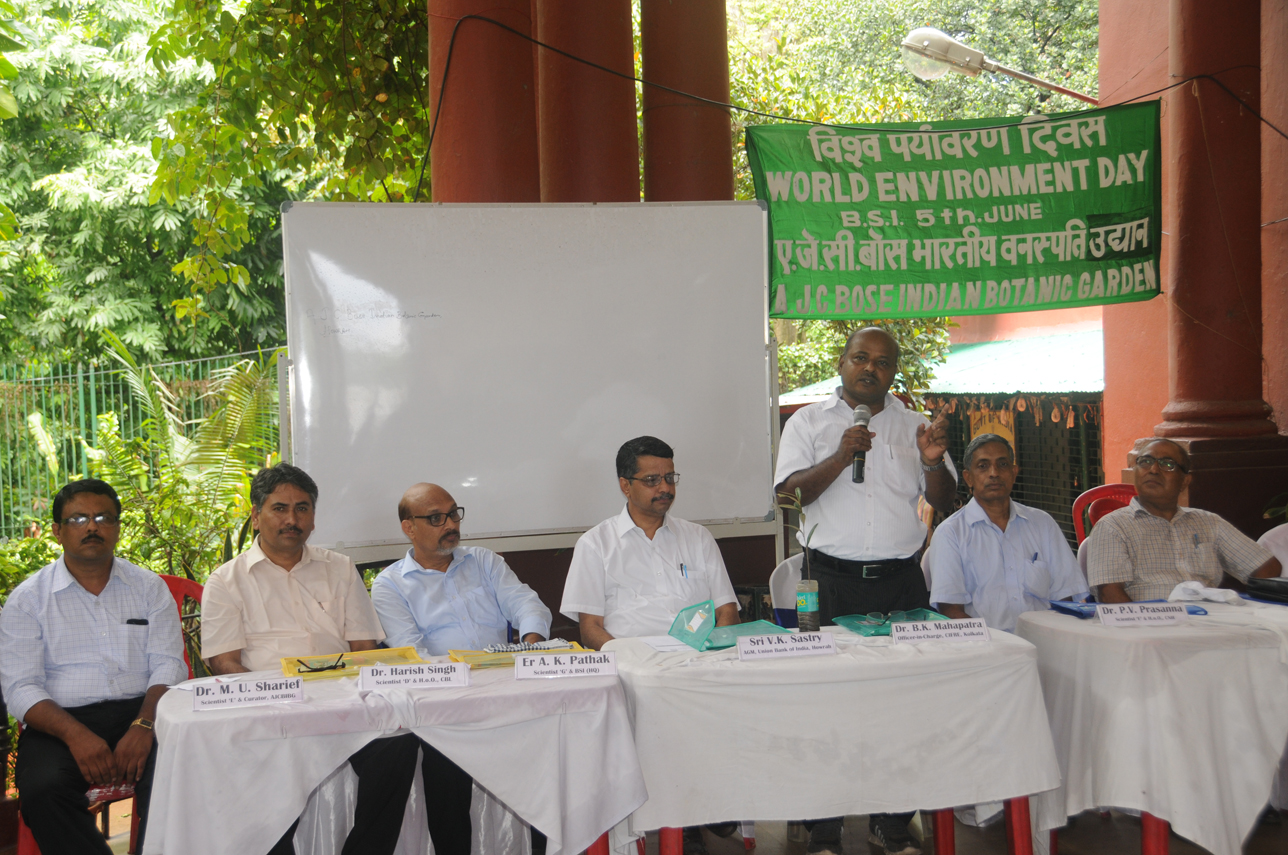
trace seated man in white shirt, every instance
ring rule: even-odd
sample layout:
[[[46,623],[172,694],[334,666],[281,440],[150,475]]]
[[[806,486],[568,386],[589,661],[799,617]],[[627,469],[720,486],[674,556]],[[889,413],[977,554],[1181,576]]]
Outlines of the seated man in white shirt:
[[[982,617],[989,626],[1013,633],[1018,615],[1025,611],[1048,609],[1048,602],[1090,593],[1070,546],[1053,518],[1043,511],[1020,504],[1010,498],[1018,471],[1010,443],[998,434],[983,434],[974,438],[966,449],[962,474],[972,493],[972,500],[935,529],[927,557],[931,580],[930,601],[950,618]]]
[[[579,623],[582,644],[597,650],[614,637],[666,635],[680,609],[710,599],[715,603],[717,626],[739,623],[737,601],[722,558],[712,535],[705,528],[669,514],[680,475],[675,472],[672,447],[657,438],[646,436],[627,441],[619,450],[616,461],[620,488],[627,502],[621,513],[589,529],[577,542],[564,589],[560,612]]]
[[[213,572],[203,592],[202,652],[213,674],[281,669],[280,658],[373,650],[384,636],[360,574],[346,555],[306,545],[312,531],[318,491],[315,482],[299,468],[284,463],[258,471],[251,484],[252,524],[258,534],[250,549]],[[359,780],[354,823],[341,855],[391,855],[396,846],[409,793],[413,782],[420,741],[413,733],[373,740],[348,760]],[[470,855],[468,813],[463,831],[458,828],[449,840],[434,836],[434,850],[441,855]],[[272,849],[269,855],[294,855],[295,820]],[[437,812],[429,810],[431,836]]]
[[[412,646],[426,650],[432,655],[444,655],[451,649],[480,650],[492,645],[508,643],[507,622],[519,631],[521,641],[535,643],[548,637],[552,615],[534,591],[520,581],[501,556],[485,548],[460,546],[460,524],[465,512],[441,486],[421,482],[408,489],[397,506],[401,528],[412,544],[405,557],[381,571],[372,584],[372,600],[390,647]]]
[[[26,725],[18,744],[15,774],[23,817],[44,855],[110,854],[110,849],[87,809],[86,791],[93,785],[134,783],[140,815],[138,842],[142,847],[156,755],[152,728],[157,704],[166,687],[187,679],[178,611],[164,581],[158,575],[113,555],[120,531],[120,502],[113,488],[102,480],[84,479],[65,485],[53,499],[53,534],[64,550],[59,559],[34,573],[12,591],[0,616],[0,677],[11,714]]]

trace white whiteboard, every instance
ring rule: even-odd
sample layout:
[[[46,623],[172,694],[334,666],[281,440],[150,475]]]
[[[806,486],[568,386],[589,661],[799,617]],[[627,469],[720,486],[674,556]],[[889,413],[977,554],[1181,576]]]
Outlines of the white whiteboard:
[[[674,446],[679,473],[675,514],[706,523],[772,519],[771,416],[767,327],[765,215],[757,203],[476,205],[295,203],[283,215],[293,461],[317,481],[320,492],[313,544],[346,549],[404,542],[395,509],[402,492],[418,480],[440,483],[467,509],[461,536],[468,539],[580,531],[621,510],[614,458],[624,440],[650,433]]]

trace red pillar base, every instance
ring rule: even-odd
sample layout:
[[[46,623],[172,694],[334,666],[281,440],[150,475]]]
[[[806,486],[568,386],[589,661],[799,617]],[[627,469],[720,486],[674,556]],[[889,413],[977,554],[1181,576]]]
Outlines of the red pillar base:
[[[1142,840],[1142,855],[1168,855],[1169,849],[1170,824],[1146,812],[1141,812]]]
[[[683,855],[683,828],[661,828],[658,833],[659,839],[659,855]]]
[[[935,855],[955,855],[955,820],[953,808],[933,811],[933,828]]]
[[[1013,855],[1033,855],[1032,836],[1029,803],[1028,797],[1020,797],[1004,801],[1004,812],[1007,829],[1008,851]]]

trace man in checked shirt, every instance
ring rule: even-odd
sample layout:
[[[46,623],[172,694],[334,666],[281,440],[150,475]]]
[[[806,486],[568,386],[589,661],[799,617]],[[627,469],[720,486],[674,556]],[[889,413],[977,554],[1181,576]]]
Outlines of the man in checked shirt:
[[[0,616],[0,682],[12,714],[27,725],[19,741],[15,775],[24,818],[44,855],[111,853],[88,810],[86,791],[91,785],[135,783],[140,813],[139,847],[144,837],[155,756],[152,726],[157,703],[168,686],[187,679],[177,608],[161,577],[113,555],[120,527],[120,503],[114,489],[102,480],[84,479],[65,485],[53,499],[53,534],[63,548],[63,556],[29,577],[12,592]]]
[[[1088,576],[1100,602],[1113,603],[1167,599],[1177,584],[1195,579],[1207,587],[1218,587],[1225,572],[1243,582],[1248,578],[1280,576],[1281,565],[1269,550],[1253,541],[1219,516],[1208,511],[1179,506],[1179,496],[1191,481],[1189,456],[1186,449],[1173,441],[1159,438],[1147,443],[1134,460],[1134,480],[1137,494],[1126,508],[1116,509],[1098,522],[1088,540]]]

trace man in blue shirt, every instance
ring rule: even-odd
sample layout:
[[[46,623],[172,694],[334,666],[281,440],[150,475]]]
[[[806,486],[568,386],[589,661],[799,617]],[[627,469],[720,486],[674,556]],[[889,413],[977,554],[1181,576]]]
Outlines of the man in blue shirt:
[[[155,754],[152,726],[158,701],[168,686],[187,679],[178,610],[162,578],[113,555],[120,531],[120,502],[113,488],[101,480],[85,479],[68,484],[54,497],[52,532],[64,550],[61,558],[33,574],[12,592],[0,616],[0,682],[11,713],[27,725],[19,741],[15,773],[24,818],[44,855],[111,853],[87,808],[86,791],[93,785],[134,783],[140,812],[139,846],[144,836]]]
[[[383,570],[372,583],[372,601],[390,647],[413,646],[434,655],[446,654],[449,649],[479,649],[509,641],[506,632],[507,621],[518,629],[524,642],[542,641],[549,633],[551,613],[532,590],[520,582],[501,557],[487,549],[460,546],[460,524],[465,512],[442,487],[422,482],[408,489],[397,505],[401,528],[412,544],[406,556]],[[440,835],[469,836],[473,781],[470,776],[430,745],[422,742],[426,802],[430,807],[431,834],[437,845]]]
[[[947,519],[934,531],[927,557],[931,580],[930,601],[951,618],[982,617],[990,627],[1013,632],[1021,612],[1048,609],[1048,602],[1087,594],[1089,589],[1066,538],[1049,514],[1011,500],[1010,496],[1018,471],[1008,440],[996,434],[980,434],[967,446],[962,473],[973,494],[970,502]]]
[[[532,589],[522,583],[499,555],[482,547],[460,547],[460,522],[465,512],[445,490],[437,485],[422,483],[408,489],[397,506],[402,530],[412,544],[405,557],[382,571],[372,584],[372,600],[390,647],[412,646],[426,650],[432,655],[446,654],[449,649],[480,650],[492,645],[507,643],[507,622],[518,630],[524,642],[542,641],[548,636],[553,615]]]

